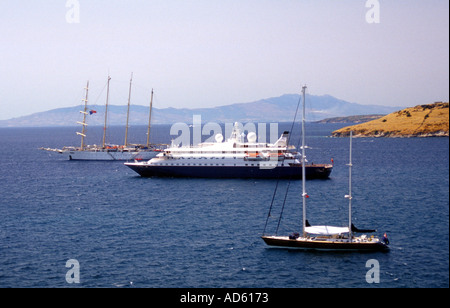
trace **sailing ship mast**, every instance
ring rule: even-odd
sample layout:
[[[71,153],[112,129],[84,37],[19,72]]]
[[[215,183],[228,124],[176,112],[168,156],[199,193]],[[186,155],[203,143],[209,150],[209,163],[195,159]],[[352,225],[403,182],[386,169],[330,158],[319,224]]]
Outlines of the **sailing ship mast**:
[[[306,85],[302,87],[303,106],[302,125],[302,161],[301,159],[302,165],[302,187],[303,217],[303,236],[307,236],[306,227],[306,201],[307,195],[306,191],[305,170],[305,136],[304,132],[305,128],[305,92],[306,88]],[[349,163],[346,165],[349,166],[349,191],[348,195],[345,195],[345,198],[349,199],[349,212],[348,223],[349,241],[352,242],[352,176],[351,178],[352,172],[352,131],[350,131],[350,136]]]
[[[127,137],[128,139],[128,131],[129,113],[130,107],[131,89],[132,83],[133,73],[131,73],[130,83],[129,90],[128,102],[127,117],[126,126],[125,139],[124,146],[126,147],[128,144]]]
[[[349,199],[349,228],[349,235],[350,243],[352,240],[352,137],[353,133],[354,132],[350,131],[350,145],[349,152],[350,150],[349,157],[349,163],[347,164],[349,167],[349,194],[344,197]]]
[[[87,84],[85,90],[86,90],[85,97],[83,100],[85,104],[84,105],[84,111],[81,111],[79,112],[83,114],[83,122],[77,122],[77,123],[82,125],[82,132],[76,132],[78,133],[76,134],[81,136],[81,150],[84,150],[84,139],[86,136],[86,126],[87,126],[86,122],[87,108],[88,97],[89,81],[87,81]]]
[[[305,158],[305,98],[306,86],[305,84],[302,88],[302,98],[303,102],[302,115],[302,161],[301,159],[302,167],[302,189],[303,217],[303,236],[306,236],[306,195],[307,197],[306,188],[306,179]]]
[[[147,133],[147,149],[150,145],[150,136],[151,120],[152,109],[153,97],[153,88],[151,92],[150,108],[149,115],[149,119]]]
[[[102,146],[102,148],[105,148],[106,135],[107,123],[107,115],[108,109],[109,91],[109,87],[111,78],[112,77],[108,76],[107,87],[106,103],[105,110],[105,117],[103,133]]]

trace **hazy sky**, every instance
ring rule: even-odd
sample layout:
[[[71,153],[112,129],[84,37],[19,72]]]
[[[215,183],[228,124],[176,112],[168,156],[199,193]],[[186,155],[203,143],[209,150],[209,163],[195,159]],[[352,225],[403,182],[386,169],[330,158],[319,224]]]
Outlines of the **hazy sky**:
[[[132,103],[148,105],[151,87],[155,89],[155,107],[196,108],[248,102],[289,93],[300,93],[302,83],[306,83],[310,94],[319,95],[328,94],[350,102],[397,106],[411,106],[449,99],[449,0],[443,0],[246,0],[0,0],[0,119],[7,119],[40,111],[80,104],[86,82],[90,81],[90,103],[104,104],[104,87],[109,73],[111,77],[111,104],[126,104],[130,74],[134,73]],[[366,17],[370,10],[369,18],[379,17],[379,23],[369,23]],[[365,6],[379,2],[379,16],[374,6]],[[79,4],[79,11],[72,3]]]

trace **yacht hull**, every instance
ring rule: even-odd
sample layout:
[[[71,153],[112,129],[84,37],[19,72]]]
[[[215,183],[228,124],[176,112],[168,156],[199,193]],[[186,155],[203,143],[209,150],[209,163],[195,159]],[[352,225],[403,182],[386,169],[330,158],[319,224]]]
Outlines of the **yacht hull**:
[[[348,250],[367,251],[386,251],[390,249],[385,243],[378,241],[356,241],[350,242],[345,240],[339,241],[315,240],[299,238],[297,239],[292,239],[287,237],[262,236],[262,238],[266,244],[273,247],[284,248],[306,249],[325,250],[329,250],[344,251]]]

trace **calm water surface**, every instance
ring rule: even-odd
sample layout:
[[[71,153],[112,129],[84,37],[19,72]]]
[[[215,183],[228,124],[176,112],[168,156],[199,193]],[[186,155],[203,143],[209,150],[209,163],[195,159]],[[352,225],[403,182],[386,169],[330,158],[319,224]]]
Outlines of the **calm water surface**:
[[[293,288],[316,287],[449,287],[449,138],[376,139],[372,138],[354,139],[353,208],[354,224],[360,228],[376,228],[379,236],[387,232],[391,243],[391,251],[387,253],[342,253],[270,249],[260,240],[277,180],[141,178],[120,162],[81,162],[64,160],[60,155],[39,151],[39,147],[59,147],[79,144],[74,128],[0,128],[1,201],[0,206],[0,287],[73,287],[66,282],[66,260],[75,259],[80,263],[80,287],[270,287]],[[333,158],[335,167],[329,180],[307,180],[309,222],[316,224],[347,224],[347,181],[348,139],[326,137],[339,125],[321,124],[308,124],[308,160],[319,163],[328,162]],[[278,234],[286,234],[301,229],[301,181],[292,181],[290,186]],[[275,232],[288,181],[280,181],[266,233]],[[380,266],[380,283],[372,284],[366,283],[366,261],[376,259]],[[151,138],[156,142],[170,142],[169,126],[155,126]],[[146,127],[132,127],[129,138],[133,142],[145,142]],[[111,142],[123,143],[123,127],[114,127],[110,129]],[[100,143],[102,128],[90,128],[90,143]]]

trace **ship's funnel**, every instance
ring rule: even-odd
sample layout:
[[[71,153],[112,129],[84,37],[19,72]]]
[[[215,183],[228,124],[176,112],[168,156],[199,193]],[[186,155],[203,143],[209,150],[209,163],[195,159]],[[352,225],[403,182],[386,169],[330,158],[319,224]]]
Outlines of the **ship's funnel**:
[[[274,146],[277,147],[287,147],[287,145],[289,133],[288,131],[284,131],[280,138],[274,143]]]

